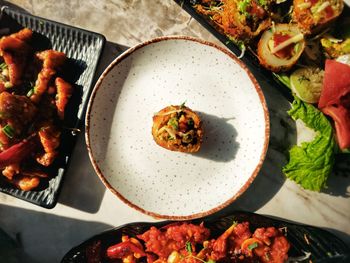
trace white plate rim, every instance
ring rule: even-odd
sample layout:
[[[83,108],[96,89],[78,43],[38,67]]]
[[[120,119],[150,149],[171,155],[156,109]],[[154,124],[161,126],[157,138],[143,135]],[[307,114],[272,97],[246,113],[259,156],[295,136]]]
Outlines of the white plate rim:
[[[140,43],[128,49],[121,54],[110,63],[99,77],[90,96],[85,117],[85,139],[89,157],[95,171],[98,176],[107,189],[108,189],[116,196],[126,204],[140,212],[155,218],[174,220],[188,220],[207,216],[219,211],[231,204],[240,196],[245,192],[255,179],[261,168],[267,152],[270,136],[270,122],[269,113],[265,97],[261,88],[258,82],[252,73],[245,64],[232,53],[230,51],[211,42],[189,36],[181,35],[172,35],[168,36],[157,37]],[[93,108],[94,99],[105,77],[113,68],[130,55],[137,50],[151,44],[168,40],[179,40],[192,41],[215,48],[224,53],[232,59],[245,71],[252,82],[258,95],[264,112],[265,126],[265,135],[263,147],[260,156],[259,161],[251,175],[246,182],[231,198],[219,205],[206,211],[201,212],[190,215],[180,216],[162,214],[146,210],[139,206],[134,204],[117,191],[106,179],[98,165],[94,157],[90,141],[90,114]]]

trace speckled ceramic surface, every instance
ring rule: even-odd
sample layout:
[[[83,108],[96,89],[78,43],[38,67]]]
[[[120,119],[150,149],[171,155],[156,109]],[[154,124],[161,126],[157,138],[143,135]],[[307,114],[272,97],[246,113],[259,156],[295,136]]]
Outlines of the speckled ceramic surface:
[[[96,85],[89,104],[86,122],[86,136],[89,154],[95,169],[104,184],[114,193],[129,205],[145,213],[158,217],[174,219],[188,219],[210,214],[224,207],[236,199],[249,185],[255,178],[264,158],[269,138],[269,121],[264,97],[256,81],[242,64],[230,53],[212,44],[186,37],[163,37],[139,45],[128,50],[114,61],[103,73]],[[153,140],[151,132],[153,114],[168,105],[176,105],[184,103],[199,114],[203,122],[204,132],[204,139],[200,152],[192,154],[169,151],[157,145]]]

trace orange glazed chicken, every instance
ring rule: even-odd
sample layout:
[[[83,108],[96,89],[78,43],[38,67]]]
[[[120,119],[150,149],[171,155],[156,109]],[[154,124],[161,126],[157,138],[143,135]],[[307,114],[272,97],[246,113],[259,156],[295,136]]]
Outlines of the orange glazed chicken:
[[[24,191],[33,190],[39,186],[43,178],[49,177],[46,167],[50,167],[57,157],[65,108],[73,92],[73,86],[58,76],[66,59],[66,54],[53,50],[46,50],[34,53],[31,43],[33,33],[30,29],[26,28],[0,39],[0,167],[2,175],[2,179]]]

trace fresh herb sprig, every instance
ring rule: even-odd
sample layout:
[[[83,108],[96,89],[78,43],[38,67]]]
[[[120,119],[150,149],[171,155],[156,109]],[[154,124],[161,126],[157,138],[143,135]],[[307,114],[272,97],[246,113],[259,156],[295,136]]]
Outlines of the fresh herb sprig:
[[[191,257],[201,262],[206,263],[216,263],[216,261],[215,261],[211,259],[210,259],[207,261],[204,260],[195,256],[194,254],[193,256],[192,245],[190,241],[187,241],[185,246],[186,250],[187,251],[189,255],[186,257]]]

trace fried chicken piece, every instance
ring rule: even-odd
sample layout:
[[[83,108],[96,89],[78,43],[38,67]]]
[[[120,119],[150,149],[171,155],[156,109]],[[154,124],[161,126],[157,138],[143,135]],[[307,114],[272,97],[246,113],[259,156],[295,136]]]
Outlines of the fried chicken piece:
[[[58,154],[58,151],[56,150],[59,146],[60,142],[60,137],[61,133],[56,127],[52,125],[48,125],[48,126],[41,128],[41,129],[38,134],[41,143],[44,149],[44,154],[41,155],[36,158],[37,162],[44,166],[50,166]]]
[[[195,5],[195,9],[202,15],[209,16],[211,21],[225,34],[236,41],[242,41],[246,43],[250,41],[257,36],[271,25],[270,10],[270,6],[273,1],[267,0],[262,4],[260,1],[254,0],[244,3],[234,0],[224,0],[220,1],[200,1],[201,3]]]
[[[13,35],[9,35],[20,40],[27,42],[31,39],[33,34],[32,30],[28,28],[25,28],[17,32],[12,34]]]
[[[0,39],[0,56],[2,56],[8,68],[9,74],[9,82],[12,87],[21,83],[22,79],[23,72],[26,65],[26,59],[30,50],[30,46],[26,43],[32,36],[32,31],[26,28],[14,34],[4,37]]]
[[[65,81],[61,78],[57,77],[59,78],[56,78],[55,83],[57,89],[56,102],[57,112],[60,119],[63,120],[64,118],[64,114],[65,108],[69,100],[72,95],[73,91],[73,89],[72,85]]]
[[[48,89],[49,83],[57,72],[58,69],[62,66],[66,59],[66,55],[62,52],[57,51],[53,50],[46,50],[36,54],[37,58],[43,62],[43,66],[41,70],[38,75],[35,85],[34,92],[30,98],[33,102],[38,103],[43,95],[46,91]]]
[[[2,172],[2,173],[7,179],[12,180],[14,176],[20,172],[19,165],[19,163],[15,163],[17,164],[12,164],[5,167],[5,168]]]
[[[299,28],[306,34],[313,34],[319,32],[326,27],[332,22],[341,14],[344,7],[344,3],[343,0],[320,0],[314,1],[298,0],[294,0],[293,3],[294,8],[292,16],[294,21],[297,23]]]
[[[37,112],[37,108],[31,101],[28,97],[19,95],[15,95],[7,92],[2,92],[0,95],[0,119],[3,123],[10,124],[13,129],[15,134],[20,134],[24,128],[28,125],[33,121],[35,117]]]
[[[156,254],[162,261],[162,259],[166,260],[173,251],[177,251],[184,248],[187,242],[191,242],[193,246],[202,243],[209,238],[210,234],[210,229],[205,228],[203,224],[197,225],[192,224],[188,223],[184,223],[179,225],[175,224],[171,224],[162,229],[157,229],[156,227],[152,227],[147,231],[137,237],[145,242],[146,252],[150,252]]]
[[[19,175],[19,176],[14,177],[12,181],[10,181],[20,189],[24,191],[30,191],[36,188],[40,183],[40,178],[35,176],[34,177],[28,176]]]

